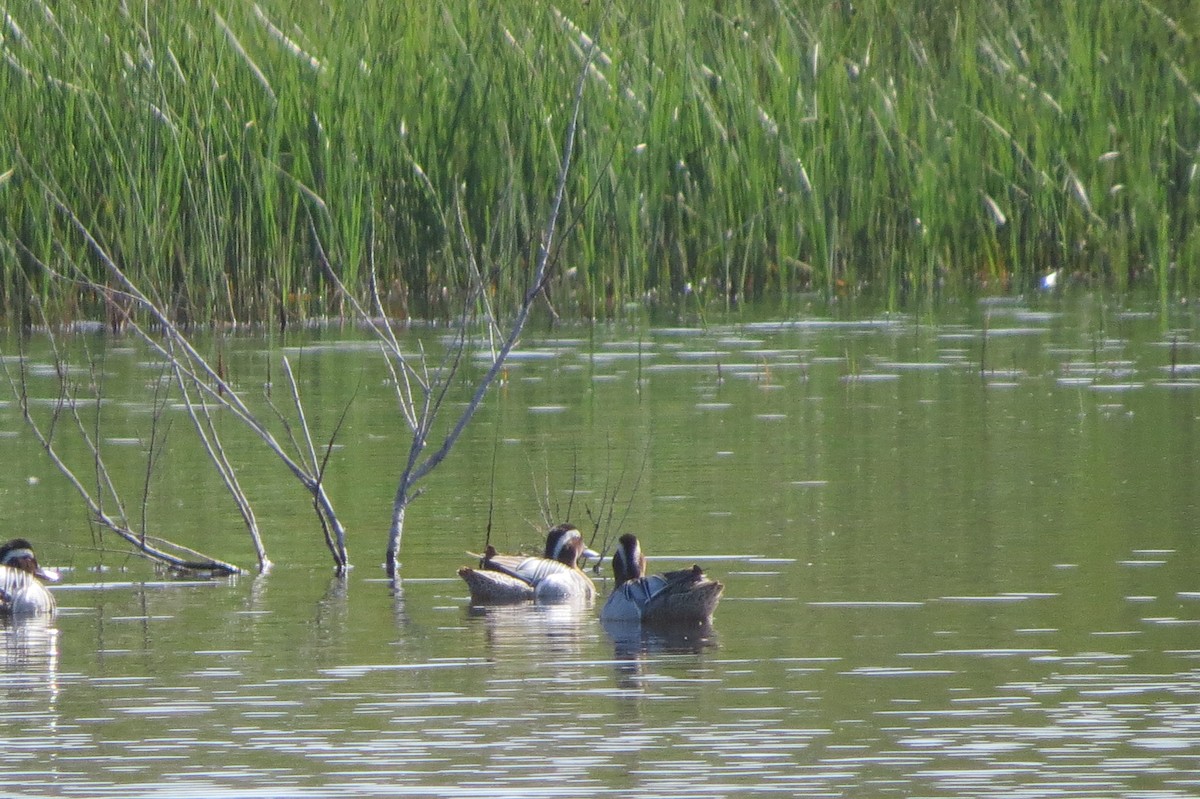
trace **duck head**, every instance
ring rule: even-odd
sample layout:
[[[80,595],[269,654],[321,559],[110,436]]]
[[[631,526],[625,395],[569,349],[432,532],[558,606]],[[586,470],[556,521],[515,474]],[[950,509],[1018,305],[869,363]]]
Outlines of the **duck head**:
[[[585,553],[586,547],[581,533],[573,524],[565,523],[552,527],[547,536],[544,558],[557,561],[573,567],[577,564],[579,557]]]
[[[34,554],[32,546],[28,540],[17,537],[0,546],[0,565],[29,573],[46,582],[57,582],[60,578],[59,573],[55,570],[40,567]]]
[[[612,563],[615,581],[617,586],[631,580],[635,580],[645,575],[646,560],[635,535],[626,533],[620,537],[617,548],[612,559]]]

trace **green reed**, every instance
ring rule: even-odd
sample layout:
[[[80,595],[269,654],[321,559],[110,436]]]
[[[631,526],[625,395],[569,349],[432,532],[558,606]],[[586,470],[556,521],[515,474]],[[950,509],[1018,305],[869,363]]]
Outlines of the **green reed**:
[[[906,0],[772,3],[562,3],[323,3],[281,0],[119,4],[18,0],[0,11],[0,124],[0,286],[6,311],[23,319],[31,284],[65,316],[96,314],[103,302],[91,292],[52,292],[41,267],[106,281],[96,260],[54,201],[67,205],[117,262],[182,319],[283,321],[341,312],[321,270],[317,242],[355,292],[376,288],[391,313],[438,316],[459,313],[469,244],[494,295],[505,301],[523,290],[554,180],[565,115],[588,36],[601,48],[587,89],[560,271],[547,296],[559,313],[603,317],[633,301],[723,306],[749,298],[872,293],[893,306],[964,292],[1027,290],[1047,271],[1120,290],[1150,284],[1165,301],[1196,288],[1200,250],[1200,13],[1184,0],[953,3]]]

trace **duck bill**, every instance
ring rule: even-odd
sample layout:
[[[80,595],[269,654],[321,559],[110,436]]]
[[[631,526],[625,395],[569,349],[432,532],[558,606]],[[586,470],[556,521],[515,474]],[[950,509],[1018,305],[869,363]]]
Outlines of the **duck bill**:
[[[34,573],[36,577],[45,582],[55,583],[61,581],[61,575],[58,569],[41,567],[39,566]]]

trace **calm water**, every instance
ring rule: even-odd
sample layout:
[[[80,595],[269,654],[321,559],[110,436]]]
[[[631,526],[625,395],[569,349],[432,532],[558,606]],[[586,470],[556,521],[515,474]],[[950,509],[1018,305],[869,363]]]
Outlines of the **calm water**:
[[[812,312],[774,321],[713,322],[704,327],[572,328],[526,336],[521,356],[409,516],[400,582],[382,580],[380,566],[394,477],[408,445],[378,354],[349,329],[213,342],[238,385],[257,400],[286,352],[301,374],[314,426],[324,439],[350,403],[329,469],[331,492],[349,529],[354,572],[334,580],[310,508],[279,466],[253,447],[230,442],[277,568],[267,575],[212,582],[166,581],[115,547],[99,552],[82,508],[23,428],[11,402],[0,408],[5,460],[0,503],[11,531],[33,537],[45,562],[67,568],[56,620],[0,628],[0,794],[30,796],[626,796],[1181,797],[1200,794],[1200,546],[1196,538],[1200,358],[1196,317],[1185,307],[1166,317],[1080,298],[974,304],[936,316],[851,319]],[[483,546],[490,514],[493,543],[504,551],[538,546],[545,506],[555,519],[610,519],[595,542],[636,531],[659,569],[699,562],[728,586],[711,632],[650,636],[600,625],[594,609],[535,607],[472,610],[454,570]],[[230,504],[192,443],[190,424],[174,409],[160,465],[151,481],[150,519],[164,536],[252,566],[252,552]],[[102,439],[136,513],[158,368],[131,343],[87,339],[107,388]],[[44,343],[32,341],[35,390],[53,396]],[[439,331],[418,334],[436,351]]]

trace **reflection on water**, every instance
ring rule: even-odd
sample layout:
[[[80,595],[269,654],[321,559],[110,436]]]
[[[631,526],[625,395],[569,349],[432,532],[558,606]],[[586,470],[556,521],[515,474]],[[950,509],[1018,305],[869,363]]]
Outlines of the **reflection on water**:
[[[633,660],[657,653],[696,653],[717,647],[718,641],[712,623],[646,626],[631,621],[602,621],[604,630],[613,642],[617,658]]]
[[[0,721],[4,743],[0,750],[0,792],[9,795],[31,783],[36,784],[53,772],[50,756],[64,743],[69,747],[71,721],[63,719],[60,709],[61,694],[59,682],[59,632],[53,619],[45,616],[0,618]]]
[[[342,331],[305,332],[305,394],[340,419],[347,386],[363,386],[329,467],[331,493],[347,515],[358,568],[332,579],[305,505],[266,463],[247,468],[276,568],[269,575],[217,581],[160,581],[131,567],[109,582],[85,583],[78,568],[57,591],[58,619],[0,627],[2,795],[109,796],[756,796],[1186,797],[1200,794],[1200,540],[1195,537],[1200,460],[1200,360],[1190,308],[1164,320],[1087,303],[1041,307],[989,300],[947,319],[783,320],[635,331],[597,328],[528,345],[410,516],[401,580],[387,581],[367,553],[379,544],[399,445],[383,370]],[[657,572],[698,562],[727,588],[711,628],[656,630],[599,623],[606,582],[595,604],[473,608],[453,571],[495,515],[490,541],[510,552],[539,545],[538,504],[577,521],[601,514],[613,493],[623,525],[645,539]],[[0,415],[12,462],[0,483],[16,527],[56,531],[38,550],[88,567],[76,515],[7,406]],[[172,524],[217,548],[246,546],[228,520],[214,516],[224,499],[180,446],[154,486]],[[229,342],[229,364],[242,381],[262,379],[262,341]],[[107,354],[114,386],[139,357],[132,349]],[[137,429],[109,431],[113,441],[135,441]],[[130,390],[129,409],[145,406],[143,392]]]
[[[581,649],[583,638],[591,633],[592,612],[593,603],[582,599],[572,602],[544,603],[526,603],[490,606],[470,604],[465,611],[471,625],[482,628],[483,645],[491,658],[503,661],[515,652],[529,656],[533,659],[544,658],[548,664],[553,664],[558,658],[577,657]]]
[[[601,621],[606,634],[613,641],[616,687],[622,690],[643,692],[651,689],[658,678],[658,668],[663,657],[674,655],[698,655],[707,650],[715,649],[718,643],[712,624],[644,627],[636,622]]]

